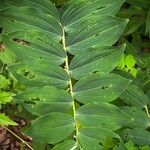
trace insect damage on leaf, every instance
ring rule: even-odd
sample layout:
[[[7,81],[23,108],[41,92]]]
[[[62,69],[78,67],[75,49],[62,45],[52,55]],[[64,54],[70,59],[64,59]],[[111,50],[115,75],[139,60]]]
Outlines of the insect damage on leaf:
[[[25,69],[21,69],[23,70],[19,70],[18,73],[23,75],[29,79],[32,79],[36,77],[36,75],[30,71]]]
[[[14,41],[19,44],[25,46],[31,45],[30,44],[30,42],[20,39],[16,38],[13,38],[13,42]]]
[[[4,44],[2,43],[4,42],[0,42],[0,52],[4,52],[6,48]]]
[[[3,30],[2,26],[1,28],[0,26],[0,34],[2,34]]]
[[[11,73],[18,83],[25,87],[24,89],[17,89],[13,101],[24,108],[24,110],[30,114],[35,115],[25,133],[32,137],[34,141],[43,145],[50,144],[50,150],[71,150],[75,149],[82,150],[116,149],[125,150],[124,140],[120,133],[130,127],[132,128],[136,122],[141,122],[140,118],[137,113],[132,115],[121,106],[127,105],[130,111],[134,107],[140,106],[137,100],[137,95],[139,95],[139,101],[141,101],[141,95],[136,91],[127,92],[131,83],[131,79],[113,72],[119,64],[123,54],[126,52],[126,47],[122,40],[118,41],[123,34],[129,19],[120,18],[116,15],[125,0],[70,0],[66,3],[53,3],[48,0],[43,0],[36,2],[33,0],[21,0],[21,3],[14,0],[0,0],[0,26],[5,27],[5,32],[0,35],[2,38],[1,49],[5,51],[5,45],[17,58],[17,63],[12,63],[7,66],[9,72]],[[122,97],[126,94],[129,98],[129,100]],[[8,8],[1,10],[1,5]],[[45,150],[45,147],[40,147],[39,150]],[[0,33],[2,32],[2,28],[0,28]],[[134,100],[130,102],[131,97]],[[137,119],[134,122],[133,118]]]

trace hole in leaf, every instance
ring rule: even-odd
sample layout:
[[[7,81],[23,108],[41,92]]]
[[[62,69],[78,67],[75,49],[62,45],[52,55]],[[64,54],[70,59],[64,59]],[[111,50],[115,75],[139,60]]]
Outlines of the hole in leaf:
[[[58,43],[62,44],[62,40]]]
[[[101,123],[102,126],[106,126],[106,123]]]
[[[26,46],[30,45],[30,42],[20,39],[16,38],[13,38],[13,42],[14,41],[19,44]]]
[[[107,89],[109,87],[107,86],[103,86],[102,89]]]
[[[31,104],[37,104],[37,102],[41,100],[40,99],[39,97],[35,97],[33,98],[32,98],[28,100],[24,101],[24,103]]]
[[[99,71],[94,71],[93,73],[98,73]],[[92,73],[91,74],[92,74]]]
[[[113,142],[115,145],[119,145],[117,144],[121,141],[117,138],[113,137]]]
[[[99,33],[98,33],[94,36],[97,37],[101,34]]]
[[[130,70],[132,69],[128,69],[128,72],[132,71]]]
[[[15,20],[11,20],[11,22],[15,22]]]
[[[1,35],[3,30],[1,26],[0,28],[0,33]]]
[[[24,69],[19,72],[19,73],[25,76],[29,79],[32,79],[36,77],[37,76],[30,71]]]
[[[38,97],[34,97],[36,98],[31,98],[32,101],[40,101],[40,98]]]
[[[99,145],[103,146],[103,143],[101,142],[99,142]]]
[[[69,33],[65,32],[65,36],[69,35],[67,34]]]
[[[96,9],[97,10],[101,10],[99,9],[105,8],[105,6],[101,6]]]
[[[29,104],[34,104],[35,106],[36,102],[27,100],[25,101],[24,102],[24,103]]]
[[[125,68],[127,68],[127,65],[125,65]]]
[[[127,135],[126,133],[125,138],[128,139],[128,134]]]
[[[135,63],[134,68],[138,69],[140,67],[136,64]]]
[[[44,57],[39,57],[40,60],[44,59],[42,58]]]

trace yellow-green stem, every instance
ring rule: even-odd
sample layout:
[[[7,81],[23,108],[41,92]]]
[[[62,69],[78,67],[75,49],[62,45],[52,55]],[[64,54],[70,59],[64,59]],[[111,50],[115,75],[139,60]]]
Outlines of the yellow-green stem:
[[[69,91],[72,97],[73,101],[73,116],[75,121],[75,125],[76,131],[75,138],[76,138],[78,131],[78,127],[76,119],[76,108],[74,99],[73,94],[73,86],[72,81],[70,78],[69,85]],[[67,53],[66,43],[65,38],[65,31],[63,26],[62,25],[62,30],[63,34],[62,39],[62,43],[64,51]],[[65,62],[65,68],[66,72],[70,75],[69,68],[69,60],[68,55],[66,55]]]
[[[145,106],[145,110],[147,114],[148,118],[150,118],[150,114],[147,106]]]

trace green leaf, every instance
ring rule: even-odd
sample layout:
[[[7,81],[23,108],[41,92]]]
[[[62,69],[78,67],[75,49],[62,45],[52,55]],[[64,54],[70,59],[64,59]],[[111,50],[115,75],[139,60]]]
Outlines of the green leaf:
[[[132,105],[130,106],[135,106],[140,108],[144,108],[146,105],[150,104],[150,102],[148,98],[144,92],[140,88],[133,84],[130,84],[122,94],[120,97],[122,100],[128,104]]]
[[[119,10],[124,1],[125,0],[114,1],[116,0],[110,0],[106,1],[102,0],[85,0],[87,1],[82,0],[78,0],[74,1],[75,0],[70,0],[64,7],[62,10],[62,14],[61,21],[62,21],[64,26],[67,26],[74,22],[82,20],[82,19],[91,15],[95,13],[95,14],[99,14],[100,16],[105,15],[115,15]]]
[[[129,27],[127,28],[129,28],[126,34],[127,35],[131,34],[138,30],[139,30],[140,27],[144,25],[145,21],[145,18],[142,18],[139,22],[139,16],[132,18],[128,25]]]
[[[100,16],[97,14],[96,16],[95,14],[85,18],[82,19],[84,20],[76,22],[73,24],[67,27],[66,28],[66,32],[68,32],[68,36],[66,37],[66,41],[67,49],[71,54],[75,55],[88,48],[95,46],[110,46],[116,42],[120,37],[121,36],[128,21],[127,19],[120,19],[110,16]]]
[[[133,44],[136,49],[137,53],[140,53],[141,51],[142,45],[142,41],[140,33],[137,31],[133,34],[132,35],[132,40],[133,38],[132,42]]]
[[[13,93],[7,92],[0,92],[0,104],[5,104],[11,101],[12,99]]]
[[[114,74],[96,73],[98,74],[93,74],[83,78],[77,82],[73,88],[73,94],[75,98],[79,101],[83,103],[96,102],[109,102],[114,100],[120,96],[123,91],[124,91],[131,81],[120,76]]]
[[[150,8],[147,15],[146,26],[146,33],[149,33],[150,36]]]
[[[126,56],[125,59],[125,63],[128,69],[130,69],[135,66],[135,64],[136,62],[134,57],[130,54]]]
[[[122,110],[131,117],[133,118],[133,121],[128,123],[129,124],[125,125],[131,128],[139,128],[146,129],[150,127],[150,121],[146,113],[140,109],[136,107],[131,107],[125,106],[127,107],[121,107],[120,109]]]
[[[72,140],[67,140],[63,142],[58,144],[53,148],[51,149],[54,150],[76,150],[77,146],[78,147],[76,143]]]
[[[144,145],[149,145],[150,143],[150,136],[149,132],[140,128],[136,128],[132,130],[128,129],[124,130],[121,134],[121,137],[126,140],[131,140],[136,144],[141,146]]]
[[[125,40],[126,46],[126,50],[125,50],[127,55],[129,55],[129,57],[134,57],[132,58],[131,58],[133,62],[135,62],[136,54],[137,56],[137,51],[134,45],[131,43],[129,41]],[[133,56],[130,56],[131,55]],[[134,60],[133,61],[133,59],[134,59]],[[130,60],[129,59],[129,61],[130,61]],[[127,61],[126,62],[127,64]],[[132,62],[132,64],[133,64],[133,63]]]
[[[150,1],[148,0],[143,0],[143,3],[141,3],[141,0],[127,0],[127,2],[137,7],[137,6],[140,7],[144,7],[142,8],[146,9],[150,7]]]
[[[129,141],[129,142],[125,144],[125,145],[127,149],[128,150],[138,150],[135,146],[133,142],[131,141]]]
[[[119,69],[115,69],[114,71],[113,69],[113,73],[114,73],[123,77],[127,79],[132,80],[132,84],[134,84],[139,87],[142,88],[143,88],[143,87],[142,83],[137,79],[139,78],[137,78],[128,72],[127,72],[124,70]]]
[[[7,116],[4,114],[0,113],[0,125],[2,126],[13,125],[17,125],[17,123],[12,120]]]
[[[17,103],[21,104],[30,112],[36,115],[43,115],[52,112],[67,112],[72,106],[72,97],[66,92],[62,90],[56,89],[58,88],[46,86],[46,87],[39,88],[41,87],[36,87],[28,89],[21,93],[15,96],[14,99]]]
[[[114,17],[125,0],[71,0],[63,6],[58,8],[48,0],[43,0],[36,2],[33,0],[23,0],[19,1],[15,0],[0,0],[0,27],[2,28],[1,39],[5,47],[5,54],[11,53],[15,58],[13,61],[2,59],[3,63],[7,62],[8,70],[11,76],[17,80],[17,84],[24,87],[23,91],[17,89],[17,95],[13,98],[16,102],[24,107],[30,112],[39,117],[32,121],[25,133],[33,138],[33,140],[40,145],[38,149],[45,144],[49,144],[47,148],[52,149],[72,149],[80,150],[78,149],[92,150],[104,149],[125,150],[123,142],[117,134],[115,134],[126,127],[124,126],[132,119],[127,114],[120,110],[117,106],[106,103],[116,100],[126,88],[131,81],[110,72],[116,67],[123,52],[124,47],[119,47],[115,48],[110,46],[115,44],[121,36],[129,19],[122,19]],[[83,67],[78,70],[78,64]],[[103,58],[103,62],[98,58]],[[115,130],[116,133],[111,132]],[[136,37],[135,35],[134,42]]]
[[[5,45],[3,51],[0,52],[0,60],[5,64],[10,64],[15,63],[16,59],[16,57],[13,52],[12,54],[12,50],[11,52],[7,47],[6,49]],[[0,39],[0,41],[1,41],[1,40]]]
[[[87,53],[79,54],[75,56],[72,60],[70,64],[70,72],[73,78],[78,79],[79,79],[96,71],[105,72],[107,73],[111,71],[117,66],[125,48],[125,46],[121,46],[123,47],[114,48],[110,48],[102,47],[104,48],[97,47],[93,48]]]
[[[4,9],[0,11],[1,16],[0,18],[1,26],[3,31],[8,31],[3,33],[2,40],[6,47],[6,51],[7,49],[17,55],[18,59],[22,60],[27,59],[42,59],[59,65],[63,63],[65,58],[65,53],[63,50],[62,46],[59,42],[60,39],[62,34],[62,31],[59,18],[59,12],[54,5],[49,1],[48,0],[43,2],[42,1],[37,4],[34,2],[30,0],[26,1],[23,0],[22,3],[19,3],[15,0],[11,0],[11,2],[6,2],[8,1],[3,0],[1,5],[4,7],[6,5],[7,9]],[[51,38],[55,38],[52,41]]]
[[[24,132],[33,138],[38,142],[41,143],[45,143],[54,144],[66,139],[68,137],[73,133],[74,127],[74,121],[72,117],[70,115],[62,113],[58,113],[54,112],[56,113],[50,113],[42,116],[33,121],[33,122],[29,128]]]
[[[59,88],[64,89],[68,86],[69,81],[69,77],[67,73],[60,67],[53,65],[50,64],[43,61],[23,61],[9,66],[8,69],[10,70],[17,80],[18,80],[23,84],[26,86],[33,87],[40,87],[49,85],[51,86],[55,86]]]
[[[9,86],[10,82],[7,78],[6,80],[6,77],[2,75],[0,75],[0,89],[5,89]]]
[[[1,4],[0,7],[1,5],[0,9],[9,8],[13,6],[22,8],[22,7],[26,6],[27,7],[33,8],[41,11],[39,13],[41,12],[46,14],[47,13],[54,17],[55,18],[59,19],[59,12],[56,8],[53,3],[52,4],[49,0],[39,1],[37,4],[35,1],[31,0],[23,0],[20,2],[19,2],[16,0],[6,1],[8,0],[1,0],[0,3]],[[31,12],[30,16],[32,14]]]
[[[150,68],[150,62],[149,64],[150,60],[150,53],[145,53],[147,52],[144,53],[140,55],[137,63],[139,67],[140,66],[142,68]]]
[[[125,7],[122,7],[122,9],[120,9],[119,14],[118,13],[119,17],[133,18],[132,17],[136,16],[140,16],[145,14],[145,10],[142,9],[138,7],[127,7],[129,8]]]
[[[17,57],[18,60],[40,60],[46,61],[46,62],[58,65],[62,64],[64,62],[66,54],[65,53],[62,48],[62,46],[58,43],[53,41],[53,42],[48,40],[46,36],[44,37],[42,34],[38,33],[40,35],[37,35],[37,39],[33,38],[35,37],[37,33],[33,30],[34,31],[22,31],[21,33],[19,32],[9,35],[8,36],[10,37],[3,37],[3,42],[5,43],[6,47],[6,54],[8,50],[9,51],[13,52]],[[13,38],[13,42],[12,40]],[[44,42],[43,40],[44,38]]]
[[[46,144],[41,143],[33,141],[32,142],[32,148],[36,150],[42,150],[43,149],[44,150],[46,146]]]
[[[150,148],[150,146],[144,146],[140,147],[140,150],[149,150]]]
[[[113,132],[104,128],[97,128],[91,127],[93,128],[84,128],[80,129],[78,135],[77,134],[79,142],[82,148],[88,150],[92,150],[90,149],[94,150],[103,149],[104,147],[108,149],[108,148],[112,148],[115,144],[118,144],[121,140],[119,136]]]
[[[45,32],[45,34],[49,34],[51,37],[55,38],[59,38],[60,34],[62,33],[60,24],[58,22],[60,21],[53,16],[55,15],[51,15],[49,11],[48,13],[49,15],[46,14],[46,10],[43,14],[43,12],[38,10],[38,8],[31,8],[31,6],[30,5],[25,7],[25,4],[24,7],[12,7],[10,4],[9,7],[6,9],[2,9],[4,10],[0,11],[1,16],[1,20],[3,18],[2,26],[3,28],[4,23],[9,22],[10,22],[10,18],[13,20],[13,24],[16,25],[16,27],[18,27],[22,24],[24,24],[24,28],[27,30],[27,27],[31,27],[29,28],[28,29],[30,31],[36,31],[36,33],[41,32]],[[19,28],[14,29],[16,28],[10,26],[12,23],[7,25],[6,26],[5,24],[4,29],[7,29],[8,33],[10,33],[17,32]],[[28,0],[26,3],[27,4],[29,4]],[[53,6],[54,8],[56,7],[54,6]],[[20,13],[17,13],[18,12]]]
[[[78,121],[81,126],[96,127],[102,127],[107,129],[114,130],[118,129],[123,126],[127,124],[127,123],[132,121],[132,119],[124,112],[117,107],[111,104],[105,103],[96,103],[92,104],[87,104],[79,108],[78,108],[77,112],[76,117]]]

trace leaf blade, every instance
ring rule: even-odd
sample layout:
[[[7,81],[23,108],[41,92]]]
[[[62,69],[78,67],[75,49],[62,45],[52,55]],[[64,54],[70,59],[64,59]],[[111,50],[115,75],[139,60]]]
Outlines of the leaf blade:
[[[0,125],[3,126],[14,125],[18,125],[18,124],[9,118],[9,117],[2,113],[0,113]]]
[[[92,49],[89,52],[76,55],[72,60],[70,64],[70,72],[73,78],[78,79],[80,79],[85,76],[98,71],[107,73],[111,71],[119,64],[119,60],[121,59],[123,52],[125,48],[125,46],[120,46],[122,47],[114,48],[101,48],[97,47]]]
[[[132,121],[131,117],[117,107],[111,104],[105,103],[90,103],[80,107],[77,111],[77,112],[76,116],[78,121],[81,126],[94,127],[100,127],[112,130],[116,130],[123,126],[127,124],[127,123]]]
[[[21,93],[16,95],[13,99],[18,103],[22,105],[30,112],[34,114],[39,116],[44,115],[48,113],[55,112],[68,112],[72,106],[72,101],[73,101],[71,96],[66,92],[62,90],[58,89],[54,87],[44,86],[46,87],[39,87],[29,88],[24,91]]]
[[[130,83],[131,81],[127,79],[121,77],[117,75],[109,73],[108,74],[104,73],[96,73],[98,74],[93,74],[85,77],[80,80],[74,85],[73,90],[74,97],[80,102],[82,103],[97,102],[108,102],[112,101],[120,96],[121,94]]]
[[[24,132],[34,138],[37,142],[41,143],[45,143],[54,144],[59,142],[65,139],[71,135],[74,129],[74,122],[73,118],[69,115],[62,113],[58,113],[54,112],[56,113],[51,113],[44,115],[33,121],[32,125]]]

